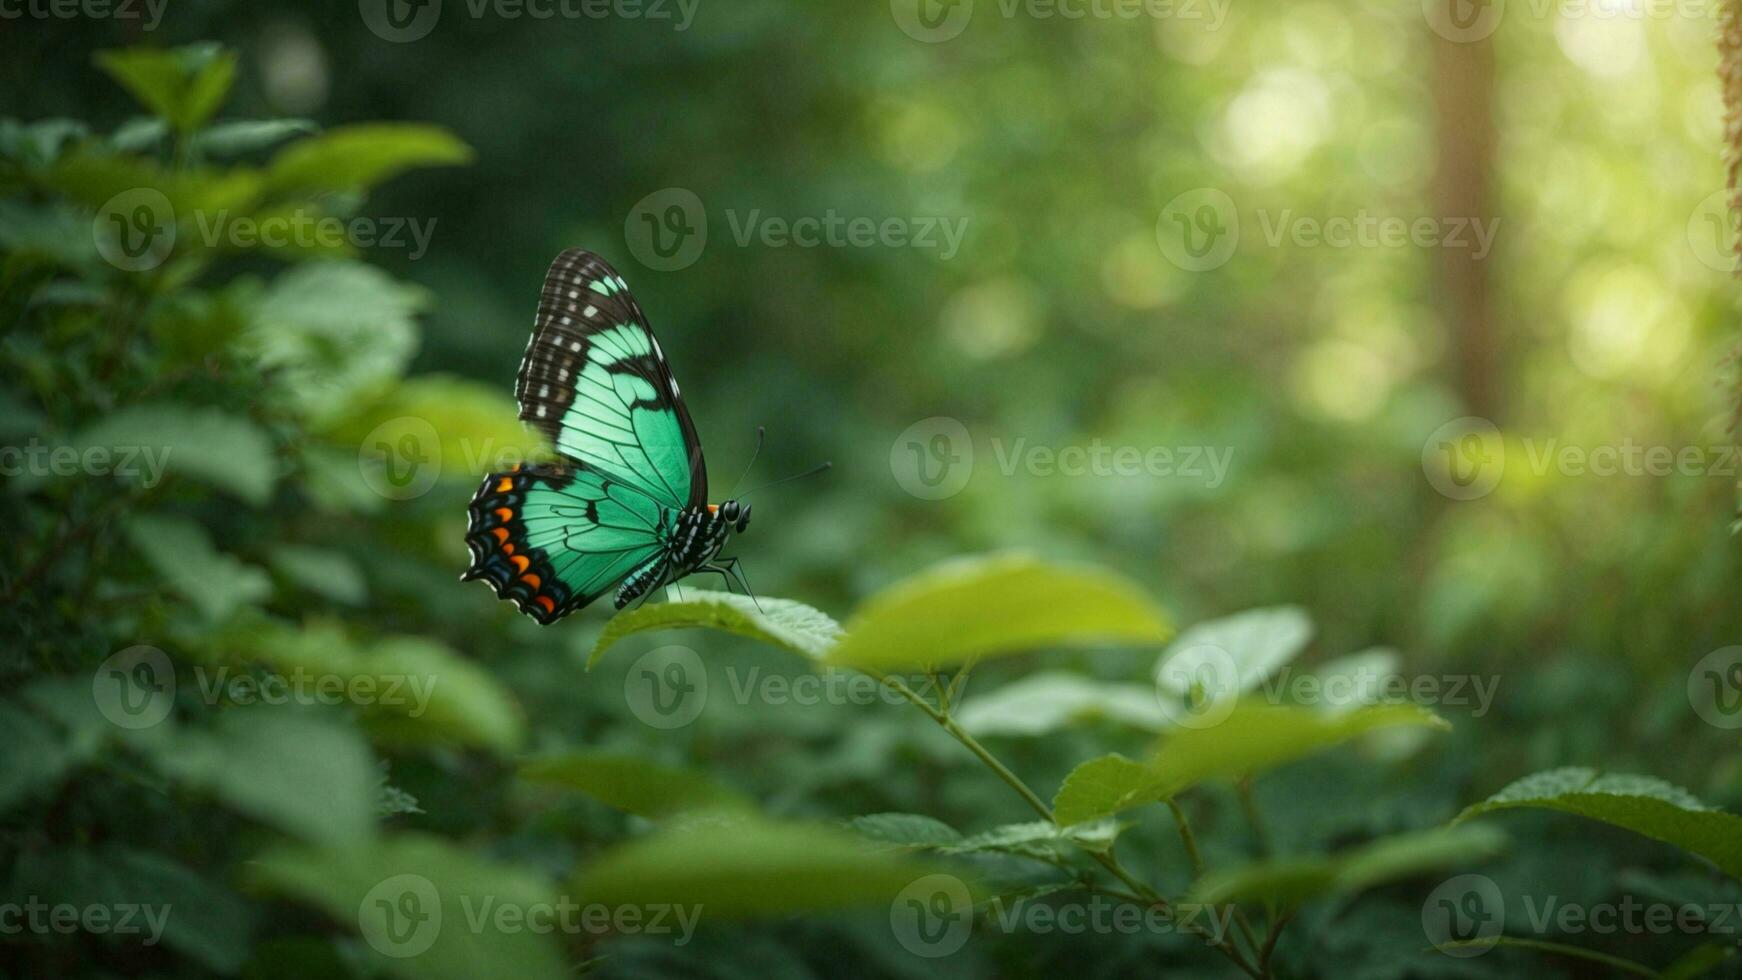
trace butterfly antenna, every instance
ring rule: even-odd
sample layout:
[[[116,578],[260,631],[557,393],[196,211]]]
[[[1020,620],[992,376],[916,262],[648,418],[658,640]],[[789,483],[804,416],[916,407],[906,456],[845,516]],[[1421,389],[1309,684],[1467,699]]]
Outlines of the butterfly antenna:
[[[752,493],[768,488],[791,482],[821,473],[832,467],[832,462],[826,461],[806,471],[764,484],[738,495],[738,499],[742,499]]]
[[[733,485],[734,492],[750,471],[764,444],[765,427],[757,426],[757,442],[749,461]],[[732,497],[732,492],[726,495],[728,499]]]

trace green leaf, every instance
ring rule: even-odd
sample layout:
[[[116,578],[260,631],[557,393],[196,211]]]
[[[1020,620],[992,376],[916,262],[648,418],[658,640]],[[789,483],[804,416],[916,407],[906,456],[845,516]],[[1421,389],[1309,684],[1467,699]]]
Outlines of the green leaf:
[[[1677,959],[1658,974],[1658,980],[1691,980],[1704,975],[1726,962],[1735,952],[1734,947],[1708,943],[1696,947]]]
[[[1435,829],[1383,838],[1333,855],[1317,855],[1282,859],[1209,874],[1193,889],[1189,902],[1213,905],[1269,899],[1290,906],[1325,895],[1346,895],[1441,868],[1473,865],[1499,853],[1507,842],[1504,834],[1473,826]]]
[[[185,785],[207,791],[234,810],[306,840],[340,846],[364,843],[374,838],[378,772],[367,744],[353,729],[316,711],[261,706],[224,711],[212,731],[173,730],[141,742],[158,771]]]
[[[319,128],[313,121],[299,118],[264,120],[240,120],[218,123],[200,132],[193,140],[193,147],[197,153],[216,156],[235,156],[265,148],[292,136],[316,132]]]
[[[1443,720],[1416,705],[1394,704],[1371,706],[1336,715],[1298,707],[1236,704],[1220,722],[1203,728],[1183,728],[1163,739],[1148,761],[1140,763],[1118,756],[1108,756],[1082,764],[1067,777],[1054,803],[1057,822],[1067,825],[1165,799],[1210,778],[1231,778],[1260,772],[1316,752],[1377,728],[1402,725],[1450,728]]]
[[[1154,680],[1163,691],[1182,698],[1191,693],[1191,687],[1205,669],[1220,673],[1232,669],[1233,690],[1217,691],[1218,696],[1248,692],[1300,653],[1311,639],[1313,627],[1307,614],[1297,607],[1286,606],[1251,610],[1228,617],[1195,625],[1181,633],[1157,662]]]
[[[1045,859],[1063,857],[1079,849],[1097,853],[1108,853],[1125,825],[1111,820],[1100,820],[1066,827],[1048,821],[1036,821],[1006,825],[937,847],[938,853],[957,854],[999,852]]]
[[[82,121],[65,118],[52,118],[25,124],[10,118],[0,119],[0,157],[16,161],[28,170],[37,171],[53,163],[59,156],[63,147],[88,135],[88,127]]]
[[[489,672],[435,641],[420,636],[390,636],[363,647],[335,624],[317,621],[300,629],[261,623],[240,624],[216,645],[221,652],[246,651],[246,657],[267,661],[281,676],[334,677],[359,694],[357,700],[376,734],[409,744],[446,743],[483,747],[506,753],[517,749],[523,737],[523,722],[517,704]]]
[[[685,589],[684,600],[652,604],[619,613],[606,624],[589,657],[588,669],[599,661],[607,649],[628,636],[651,630],[678,628],[710,628],[756,639],[783,648],[813,661],[823,657],[840,636],[840,628],[830,617],[814,608],[792,600],[763,597],[754,600],[747,596]]]
[[[366,847],[343,849],[286,848],[268,853],[251,866],[252,879],[261,887],[302,900],[322,910],[343,926],[361,931],[366,941],[356,947],[380,970],[412,980],[471,980],[483,976],[565,980],[569,974],[555,940],[527,927],[527,910],[548,909],[559,899],[549,882],[527,870],[479,859],[438,838],[406,834]],[[518,928],[498,928],[499,916],[519,915]]]
[[[982,658],[1050,646],[1110,643],[1141,644],[1165,642],[1171,630],[1165,618],[1132,582],[1102,570],[1086,566],[1052,564],[1021,553],[955,560],[901,581],[866,600],[846,623],[846,635],[826,657],[828,663],[876,672],[944,667]]]
[[[577,751],[527,760],[519,766],[519,776],[523,781],[579,791],[618,809],[644,817],[657,818],[679,811],[712,808],[749,807],[749,802],[743,796],[703,774],[691,770],[661,765],[640,757],[602,752]]]
[[[140,48],[100,52],[95,56],[96,64],[125,88],[148,109],[182,132],[190,132],[202,125],[222,104],[234,79],[237,56],[214,45],[206,44],[170,50]]]
[[[141,189],[157,190],[168,201],[171,213],[159,215],[160,220],[176,219],[178,228],[177,247],[185,249],[200,246],[212,239],[206,228],[248,213],[258,201],[262,178],[258,171],[242,167],[220,170],[198,167],[170,168],[150,158],[76,152],[57,162],[51,171],[44,176],[44,182],[76,202],[92,209],[104,208],[116,195]],[[87,236],[91,226],[87,217],[85,225]]]
[[[314,593],[336,601],[361,606],[367,599],[367,585],[361,569],[353,559],[341,552],[295,544],[279,544],[270,549],[268,559],[273,568],[290,581]]]
[[[353,261],[324,261],[296,267],[276,277],[254,310],[244,344],[268,367],[282,372],[285,389],[294,393],[304,414],[319,421],[345,411],[349,399],[373,396],[375,389],[395,381],[407,366],[418,345],[415,316],[427,301],[423,290],[400,283],[373,267]]]
[[[168,134],[168,125],[162,118],[141,116],[130,119],[116,128],[109,138],[110,147],[122,153],[136,153],[154,150]]]
[[[39,256],[68,267],[79,268],[95,261],[98,256],[88,216],[79,214],[69,207],[57,205],[29,207],[13,201],[0,201],[0,245],[11,252],[29,256]],[[13,420],[7,419],[9,427],[18,425]]]
[[[1103,719],[1157,733],[1172,727],[1158,704],[1153,687],[1094,681],[1073,673],[1054,671],[1035,674],[966,700],[954,713],[955,721],[973,735],[1041,736],[1069,726]]]
[[[165,404],[149,404],[120,409],[73,436],[69,443],[83,453],[95,446],[107,449],[110,468],[148,488],[155,487],[165,472],[186,477],[229,492],[251,504],[262,507],[269,501],[278,468],[269,436],[249,421],[214,409]]]
[[[1540,772],[1517,780],[1483,802],[1468,807],[1454,819],[1459,822],[1491,812],[1519,808],[1539,808],[1569,813],[1609,823],[1675,846],[1706,859],[1731,876],[1742,878],[1742,817],[1706,805],[1681,788],[1650,777],[1620,774],[1601,774],[1589,768],[1569,767]]]
[[[468,164],[474,156],[469,146],[443,128],[423,124],[381,123],[337,127],[322,135],[301,140],[281,150],[268,165],[267,178],[269,188],[276,193],[365,190],[407,170],[417,167]]]
[[[71,762],[65,745],[51,726],[9,702],[0,702],[0,813],[17,802],[58,782]]]
[[[277,467],[269,437],[251,422],[213,409],[198,409],[168,404],[152,404],[121,409],[74,436],[71,443],[82,452],[97,446],[109,450],[109,461],[117,473],[135,478],[146,488],[154,487],[164,472],[182,475],[233,493],[250,503],[262,506],[269,499]]]
[[[1092,759],[1078,765],[1067,776],[1053,802],[1055,822],[1067,826],[1085,822],[1116,813],[1134,806],[1157,801],[1161,798],[1152,792],[1153,781],[1149,768],[1142,763],[1115,753]]]
[[[262,569],[246,565],[229,555],[217,551],[204,528],[184,519],[139,514],[124,525],[128,538],[167,585],[214,623],[226,620],[239,609],[266,600],[272,593],[270,579]]]
[[[585,900],[613,905],[669,904],[702,908],[711,919],[777,915],[864,905],[887,905],[903,888],[937,869],[893,851],[876,849],[868,842],[848,832],[822,826],[775,822],[742,813],[697,813],[600,856],[581,874],[576,887]]]
[[[248,955],[254,925],[251,906],[231,890],[216,882],[213,875],[202,875],[165,856],[112,843],[62,849],[25,848],[19,855],[10,885],[13,892],[48,904],[111,910],[110,926],[121,927],[121,907],[136,908],[127,925],[137,931],[135,943],[158,941],[218,974],[234,975]]]
[[[957,843],[963,839],[960,833],[945,823],[929,816],[909,813],[888,812],[858,816],[851,819],[848,824],[854,831],[871,840],[910,848],[929,848]]]

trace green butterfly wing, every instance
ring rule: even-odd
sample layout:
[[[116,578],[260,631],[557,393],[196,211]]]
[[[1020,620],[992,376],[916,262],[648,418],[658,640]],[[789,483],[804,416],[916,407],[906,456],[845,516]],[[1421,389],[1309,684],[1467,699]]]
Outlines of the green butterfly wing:
[[[481,578],[541,623],[549,623],[597,599],[640,566],[664,560],[666,538],[679,512],[706,502],[707,488],[702,448],[677,385],[643,314],[621,278],[601,257],[573,248],[556,257],[546,277],[533,336],[521,366],[516,388],[521,418],[545,434],[564,460],[558,464],[489,475],[472,500],[467,541],[473,558],[464,578]]]
[[[641,310],[623,280],[600,256],[577,248],[559,254],[545,278],[535,330],[519,372],[516,389],[521,418],[545,434],[561,455],[638,487],[673,510],[707,503],[705,467],[700,442],[669,365]]]

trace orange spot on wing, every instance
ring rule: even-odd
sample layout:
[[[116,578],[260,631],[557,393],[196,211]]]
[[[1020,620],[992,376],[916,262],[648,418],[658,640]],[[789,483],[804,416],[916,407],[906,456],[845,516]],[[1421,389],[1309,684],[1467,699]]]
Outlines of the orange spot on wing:
[[[495,509],[494,513],[501,521],[506,522],[513,518],[513,512],[510,508],[504,507],[500,507]]]
[[[541,587],[541,579],[536,573],[528,573],[522,576],[521,580],[530,586],[535,591]]]
[[[510,477],[504,476],[499,481],[496,488],[496,492],[501,493],[510,492],[513,488],[513,481]]]
[[[525,572],[529,566],[529,559],[523,555],[511,555],[511,560],[520,572]]]
[[[501,550],[508,555],[513,555],[515,551],[515,546],[511,543],[504,543]]]
[[[507,542],[509,535],[507,528],[503,527],[498,527],[491,529],[492,533],[496,536],[499,542]]]
[[[710,513],[716,513],[719,508],[719,504],[710,504],[706,506]]]
[[[555,607],[554,601],[548,596],[540,595],[535,597],[534,601],[544,609],[547,614],[554,613]]]

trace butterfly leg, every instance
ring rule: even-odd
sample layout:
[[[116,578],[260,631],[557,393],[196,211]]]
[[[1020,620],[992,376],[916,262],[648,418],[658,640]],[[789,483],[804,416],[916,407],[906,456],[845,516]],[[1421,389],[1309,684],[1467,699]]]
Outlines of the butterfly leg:
[[[736,556],[716,565],[708,566],[709,570],[719,571],[729,581],[734,578],[747,595],[751,597],[759,611],[764,611],[760,605],[759,601],[747,581],[740,567],[740,561]]]

